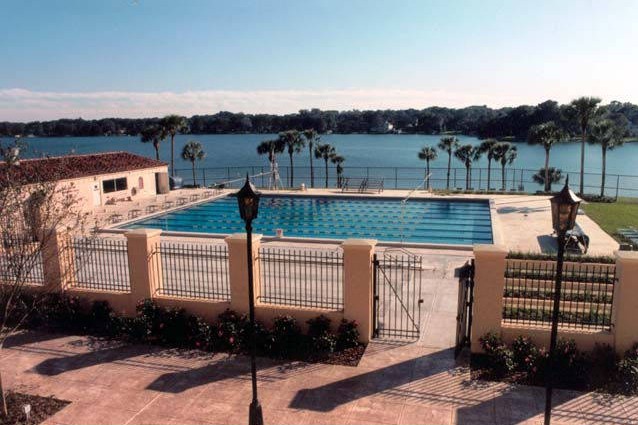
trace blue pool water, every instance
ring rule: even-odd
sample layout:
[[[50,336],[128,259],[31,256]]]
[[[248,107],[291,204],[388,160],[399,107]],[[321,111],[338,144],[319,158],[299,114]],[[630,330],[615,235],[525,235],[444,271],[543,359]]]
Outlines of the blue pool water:
[[[489,205],[487,201],[435,200],[411,199],[403,205],[399,199],[367,199],[342,197],[274,196],[262,196],[258,218],[253,222],[254,232],[274,237],[277,228],[283,229],[284,236],[328,239],[371,238],[381,241],[420,243],[468,244],[481,243],[493,243]],[[155,228],[170,231],[227,234],[244,232],[244,225],[239,216],[236,198],[229,196],[121,226],[125,228]]]

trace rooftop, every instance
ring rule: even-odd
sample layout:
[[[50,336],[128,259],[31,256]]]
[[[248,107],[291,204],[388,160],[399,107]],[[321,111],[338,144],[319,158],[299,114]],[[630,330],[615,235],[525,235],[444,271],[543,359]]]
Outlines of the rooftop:
[[[0,180],[8,178],[15,182],[20,182],[24,184],[61,180],[72,179],[105,174],[116,173],[165,166],[166,163],[127,152],[113,152],[82,155],[73,155],[35,159],[28,159],[20,160],[19,165],[14,166],[8,176],[6,171],[7,163],[0,164]]]

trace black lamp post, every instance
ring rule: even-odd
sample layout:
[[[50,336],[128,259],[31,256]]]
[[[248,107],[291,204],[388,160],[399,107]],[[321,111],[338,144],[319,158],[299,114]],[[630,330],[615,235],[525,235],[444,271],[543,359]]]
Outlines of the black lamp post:
[[[544,424],[549,425],[551,418],[552,397],[553,385],[553,365],[557,339],[562,280],[563,265],[566,240],[566,233],[574,227],[581,199],[577,197],[568,185],[569,176],[567,177],[564,188],[558,194],[551,198],[552,225],[557,235],[558,250],[553,305],[550,346],[547,371],[546,376],[546,396]]]
[[[252,400],[249,409],[249,425],[264,425],[262,410],[257,393],[256,356],[255,322],[254,305],[253,270],[252,241],[252,220],[257,217],[260,197],[260,193],[255,190],[247,174],[245,184],[237,194],[238,204],[241,218],[245,222],[245,226],[247,235],[247,261],[249,301],[250,337],[251,352]]]

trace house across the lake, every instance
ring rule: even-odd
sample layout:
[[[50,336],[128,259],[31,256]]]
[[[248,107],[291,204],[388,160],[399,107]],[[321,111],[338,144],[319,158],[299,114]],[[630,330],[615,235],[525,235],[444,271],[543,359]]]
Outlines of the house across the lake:
[[[83,155],[73,155],[35,159],[24,159],[15,164],[11,176],[15,181],[25,184],[31,184],[56,181],[68,185],[76,194],[82,209],[89,210],[99,206],[120,201],[133,200],[154,196],[161,193],[167,193],[169,189],[167,164],[163,162],[126,152],[109,152]],[[6,167],[6,164],[1,164],[0,167]]]

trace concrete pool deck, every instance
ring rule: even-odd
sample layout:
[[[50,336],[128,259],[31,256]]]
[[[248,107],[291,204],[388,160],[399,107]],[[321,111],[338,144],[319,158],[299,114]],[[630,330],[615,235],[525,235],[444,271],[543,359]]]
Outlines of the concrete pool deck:
[[[409,196],[409,199],[428,199],[491,200],[494,243],[502,244],[512,251],[539,253],[550,253],[556,251],[556,242],[552,234],[549,196],[542,196],[518,194],[437,194],[421,190],[385,190],[380,193],[344,193],[336,189],[309,189],[305,191],[295,190],[263,190],[262,193],[269,194],[307,196],[342,196],[368,198],[403,199]],[[181,189],[172,192],[168,195],[159,195],[154,199],[147,200],[144,204],[132,202],[106,208],[102,207],[95,215],[96,223],[100,223],[100,227],[114,227],[108,225],[109,217],[117,213],[128,219],[132,210],[145,210],[147,205],[164,203],[168,200],[175,200],[187,197],[192,194],[202,194],[208,189]],[[618,242],[605,232],[592,220],[584,214],[579,214],[577,222],[590,238],[589,255],[611,255],[619,249]],[[236,192],[236,189],[225,189],[218,195],[172,208],[177,209],[200,202],[205,202],[214,198]],[[140,214],[135,220],[150,216],[150,214]],[[119,227],[128,220],[114,224]],[[173,210],[168,209],[157,213],[162,213]]]

